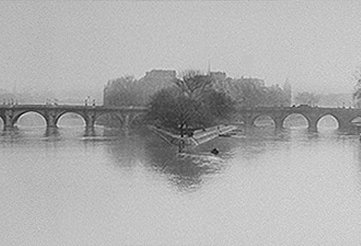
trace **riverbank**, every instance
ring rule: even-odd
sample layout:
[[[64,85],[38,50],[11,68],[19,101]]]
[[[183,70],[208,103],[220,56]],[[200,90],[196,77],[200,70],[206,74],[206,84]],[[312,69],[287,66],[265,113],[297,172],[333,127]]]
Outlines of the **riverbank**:
[[[196,146],[200,144],[202,144],[211,140],[217,137],[221,134],[226,134],[232,131],[237,129],[237,126],[231,125],[219,125],[212,127],[207,128],[202,130],[202,129],[195,131],[194,132],[193,136],[190,137],[186,136],[182,138],[178,135],[169,132],[161,128],[156,127],[152,125],[150,125],[147,127],[164,140],[171,144],[177,145],[179,146],[183,140],[183,142],[185,146]]]

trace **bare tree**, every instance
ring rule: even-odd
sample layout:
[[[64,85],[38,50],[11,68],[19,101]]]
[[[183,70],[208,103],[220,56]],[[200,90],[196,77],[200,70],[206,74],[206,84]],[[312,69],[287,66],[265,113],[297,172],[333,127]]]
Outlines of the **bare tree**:
[[[177,87],[181,90],[183,94],[191,99],[193,99],[197,100],[207,91],[212,88],[212,84],[213,80],[210,75],[203,75],[198,71],[190,70],[185,72],[181,79],[176,79],[174,82]]]
[[[160,124],[175,129],[179,129],[182,133],[183,128],[192,125],[197,121],[200,116],[198,109],[198,103],[194,100],[184,95],[180,92],[178,88],[172,87],[163,89],[156,93],[152,96],[152,100],[149,105],[151,110],[148,113],[148,118]]]

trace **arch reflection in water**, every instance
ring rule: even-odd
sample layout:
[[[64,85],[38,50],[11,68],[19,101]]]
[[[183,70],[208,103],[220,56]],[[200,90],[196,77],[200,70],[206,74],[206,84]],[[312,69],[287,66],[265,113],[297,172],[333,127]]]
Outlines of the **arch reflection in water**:
[[[141,163],[142,167],[149,171],[165,177],[168,182],[176,187],[180,191],[191,191],[200,188],[205,178],[222,171],[225,163],[225,159],[230,157],[226,155],[230,150],[231,145],[222,145],[220,157],[216,157],[209,152],[211,148],[206,152],[204,151],[205,145],[200,148],[196,147],[186,154],[177,154],[177,146],[172,146],[165,142],[153,133],[143,129],[139,130],[128,137],[121,137],[116,142],[112,141],[107,146],[107,151],[111,157],[115,165],[123,170],[127,171],[134,170],[135,166]]]
[[[46,128],[44,135],[46,137],[56,137],[60,136],[59,129],[55,128]]]

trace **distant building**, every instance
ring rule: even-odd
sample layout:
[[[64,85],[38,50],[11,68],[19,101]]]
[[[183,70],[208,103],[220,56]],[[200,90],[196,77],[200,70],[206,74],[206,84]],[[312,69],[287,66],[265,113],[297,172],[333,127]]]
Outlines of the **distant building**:
[[[226,73],[224,72],[209,72],[209,75],[216,80],[220,81],[224,81],[226,78]]]
[[[228,86],[227,85],[227,76],[225,72],[219,72],[221,71],[215,72],[213,72],[209,71],[208,74],[213,80],[213,85],[216,90],[221,90],[219,91],[226,90],[227,90]]]
[[[176,71],[172,70],[158,70],[154,69],[149,72],[146,72],[146,75],[142,78],[147,78],[149,79],[151,78],[156,79],[154,78],[161,79],[171,79],[176,77]]]
[[[141,83],[145,83],[148,85],[150,85],[149,89],[151,93],[152,94],[153,94],[157,91],[162,89],[173,85],[173,82],[176,78],[176,71],[172,70],[151,70],[150,72],[146,72],[145,76],[139,79],[140,84]]]

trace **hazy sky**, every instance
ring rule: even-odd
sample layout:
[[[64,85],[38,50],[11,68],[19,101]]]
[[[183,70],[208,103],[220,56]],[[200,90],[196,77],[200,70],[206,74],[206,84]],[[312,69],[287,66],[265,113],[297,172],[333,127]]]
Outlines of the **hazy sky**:
[[[287,77],[294,89],[299,91],[306,90],[324,92],[351,92],[353,85],[351,78],[354,70],[361,65],[361,1],[319,2],[313,1],[291,2],[287,1],[197,2],[117,2],[66,1],[62,2],[0,2],[0,88],[12,89],[16,81],[18,91],[32,88],[58,90],[81,89],[102,90],[105,83],[110,79],[130,74],[140,77],[153,68],[160,69],[173,69],[180,71],[191,68],[206,70],[210,60],[212,71],[223,71],[233,77],[248,76],[264,78],[268,85],[277,83],[283,84]]]

